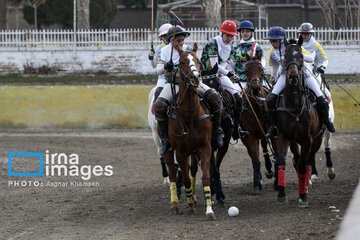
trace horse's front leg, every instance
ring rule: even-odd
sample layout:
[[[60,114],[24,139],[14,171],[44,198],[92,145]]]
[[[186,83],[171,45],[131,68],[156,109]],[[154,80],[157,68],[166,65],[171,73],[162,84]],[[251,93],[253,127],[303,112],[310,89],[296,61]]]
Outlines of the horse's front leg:
[[[325,148],[326,162],[328,176],[330,180],[331,180],[335,179],[336,175],[335,171],[334,170],[332,161],[331,156],[331,150],[330,145],[331,147],[331,142],[330,137],[331,139],[331,133],[327,130],[325,130],[324,137],[324,144]]]
[[[269,152],[267,146],[267,142],[265,138],[264,138],[262,139],[261,140],[261,145],[263,150],[263,154],[265,161],[265,168],[266,168],[265,172],[265,176],[269,179],[270,179],[274,176],[274,172],[272,170],[272,163],[271,161]]]
[[[285,190],[286,186],[286,175],[285,171],[286,163],[286,156],[289,144],[289,141],[283,138],[285,137],[281,136],[280,137],[280,143],[279,156],[277,160],[276,159],[277,171],[277,183],[279,192],[278,193],[278,201],[282,203],[287,203],[287,199]]]
[[[177,150],[179,151],[176,151],[176,158],[178,162],[180,168],[182,172],[182,177],[183,183],[185,187],[186,198],[187,204],[188,202],[187,212],[193,214],[195,213],[195,204],[193,199],[191,181],[189,175],[189,165],[186,157],[181,150]]]
[[[306,207],[308,206],[307,197],[307,190],[306,183],[308,178],[310,174],[310,172],[307,167],[307,163],[311,149],[312,142],[313,142],[311,138],[308,139],[307,139],[302,143],[301,144],[301,155],[299,161],[297,165],[298,185],[299,189],[298,188],[299,194],[299,201],[298,206],[301,207]]]
[[[204,196],[206,207],[206,216],[208,220],[215,220],[215,214],[212,209],[211,193],[210,184],[210,169],[211,153],[212,149],[209,141],[205,146],[198,150],[198,154],[200,158],[201,164],[202,174],[203,172],[202,179],[202,183],[204,192]]]
[[[177,192],[176,183],[176,172],[174,160],[174,150],[171,150],[166,153],[164,157],[169,171],[168,170],[170,182],[171,205],[172,212],[175,214],[179,214],[179,208]]]
[[[253,193],[255,194],[259,194],[262,189],[262,185],[261,182],[262,178],[261,171],[260,172],[261,165],[259,159],[259,140],[253,135],[251,134],[247,136],[248,137],[242,139],[242,141],[246,147],[249,155],[250,156],[252,160],[253,170]]]
[[[191,175],[190,177],[191,183],[192,194],[195,205],[196,207],[196,175],[198,170],[198,166],[199,158],[197,154],[192,154],[191,157],[191,169],[190,167]]]

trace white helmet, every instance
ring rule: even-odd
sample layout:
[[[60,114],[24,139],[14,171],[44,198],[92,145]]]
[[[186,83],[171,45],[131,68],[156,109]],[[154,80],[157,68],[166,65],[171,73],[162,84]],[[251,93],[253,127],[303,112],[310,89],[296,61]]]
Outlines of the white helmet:
[[[159,29],[159,35],[158,37],[160,38],[167,35],[168,31],[172,26],[171,24],[167,23],[163,24]]]

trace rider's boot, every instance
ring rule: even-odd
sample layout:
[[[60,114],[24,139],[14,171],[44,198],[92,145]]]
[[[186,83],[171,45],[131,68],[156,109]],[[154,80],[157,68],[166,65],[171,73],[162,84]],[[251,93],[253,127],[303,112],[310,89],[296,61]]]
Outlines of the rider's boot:
[[[158,122],[158,125],[160,130],[161,138],[162,136],[160,151],[160,156],[163,157],[170,148],[170,143],[168,137],[168,118],[167,111],[168,105],[167,100],[162,98],[158,98],[155,104],[155,116]]]
[[[278,135],[278,130],[276,126],[277,121],[276,116],[276,104],[278,96],[278,95],[271,93],[270,94],[267,99],[268,112],[270,117],[270,124],[271,124],[266,134],[267,139],[268,138],[272,138]]]
[[[232,136],[234,140],[236,140],[243,137],[245,137],[250,134],[249,133],[248,131],[242,130],[241,126],[240,125],[240,118],[242,110],[242,98],[238,92],[237,91],[234,95],[235,100],[234,119],[234,129],[233,134]]]
[[[317,101],[319,108],[318,106],[319,113],[323,121],[329,132],[333,133],[336,131],[334,123],[333,123],[329,117],[329,106],[327,98],[323,96],[319,96],[321,97],[317,97]]]
[[[157,87],[155,91],[154,98],[154,103],[156,101],[161,92],[163,88],[164,87]]]
[[[223,131],[221,127],[221,120],[222,106],[219,95],[218,94],[214,89],[211,88],[205,92],[204,97],[209,105],[210,106],[210,110],[213,117],[213,135],[215,139],[216,148],[219,148],[223,146]]]

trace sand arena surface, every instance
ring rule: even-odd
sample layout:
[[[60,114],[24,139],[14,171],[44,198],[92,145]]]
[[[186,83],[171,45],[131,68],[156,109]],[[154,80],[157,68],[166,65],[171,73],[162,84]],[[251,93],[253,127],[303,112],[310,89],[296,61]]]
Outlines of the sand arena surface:
[[[335,180],[329,180],[326,173],[325,156],[322,148],[317,155],[317,163],[320,180],[310,188],[309,201],[309,208],[301,209],[297,208],[298,192],[296,173],[292,166],[290,154],[287,159],[287,192],[289,203],[284,205],[277,203],[277,194],[272,188],[273,179],[269,180],[263,176],[263,190],[261,195],[252,195],[252,164],[244,146],[240,143],[230,147],[221,167],[221,171],[227,207],[234,206],[239,208],[239,215],[235,218],[227,216],[227,209],[214,205],[213,209],[218,221],[209,222],[205,220],[200,170],[197,176],[198,205],[194,217],[186,214],[172,216],[170,210],[170,197],[169,188],[163,185],[159,158],[149,131],[83,131],[39,132],[0,132],[0,152],[1,186],[0,197],[1,214],[0,239],[184,239],[330,239],[335,237],[359,178],[360,134],[348,134],[336,133],[332,140],[332,153],[334,166],[337,176]],[[113,176],[91,176],[91,180],[83,181],[81,177],[57,176],[42,176],[14,177],[8,176],[8,153],[16,150],[22,152],[65,153],[68,157],[72,152],[78,155],[78,166],[113,166]],[[186,212],[186,203],[183,191],[180,205],[182,212]],[[71,185],[72,182],[81,184],[86,182],[92,186]],[[23,169],[27,168],[32,163],[24,163]],[[27,182],[27,186],[21,187],[22,180]],[[21,186],[11,185],[17,180]],[[262,173],[265,169],[262,157]]]

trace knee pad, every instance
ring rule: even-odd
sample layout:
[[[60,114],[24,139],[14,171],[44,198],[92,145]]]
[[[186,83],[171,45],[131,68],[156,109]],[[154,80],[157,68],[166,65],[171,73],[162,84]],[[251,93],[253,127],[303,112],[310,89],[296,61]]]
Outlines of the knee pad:
[[[220,102],[220,98],[216,90],[212,88],[209,89],[209,90],[205,92],[204,97],[209,104],[221,103]]]
[[[162,98],[158,98],[155,103],[155,118],[158,120],[164,120],[168,118],[167,113],[168,105],[169,105],[166,99]]]

